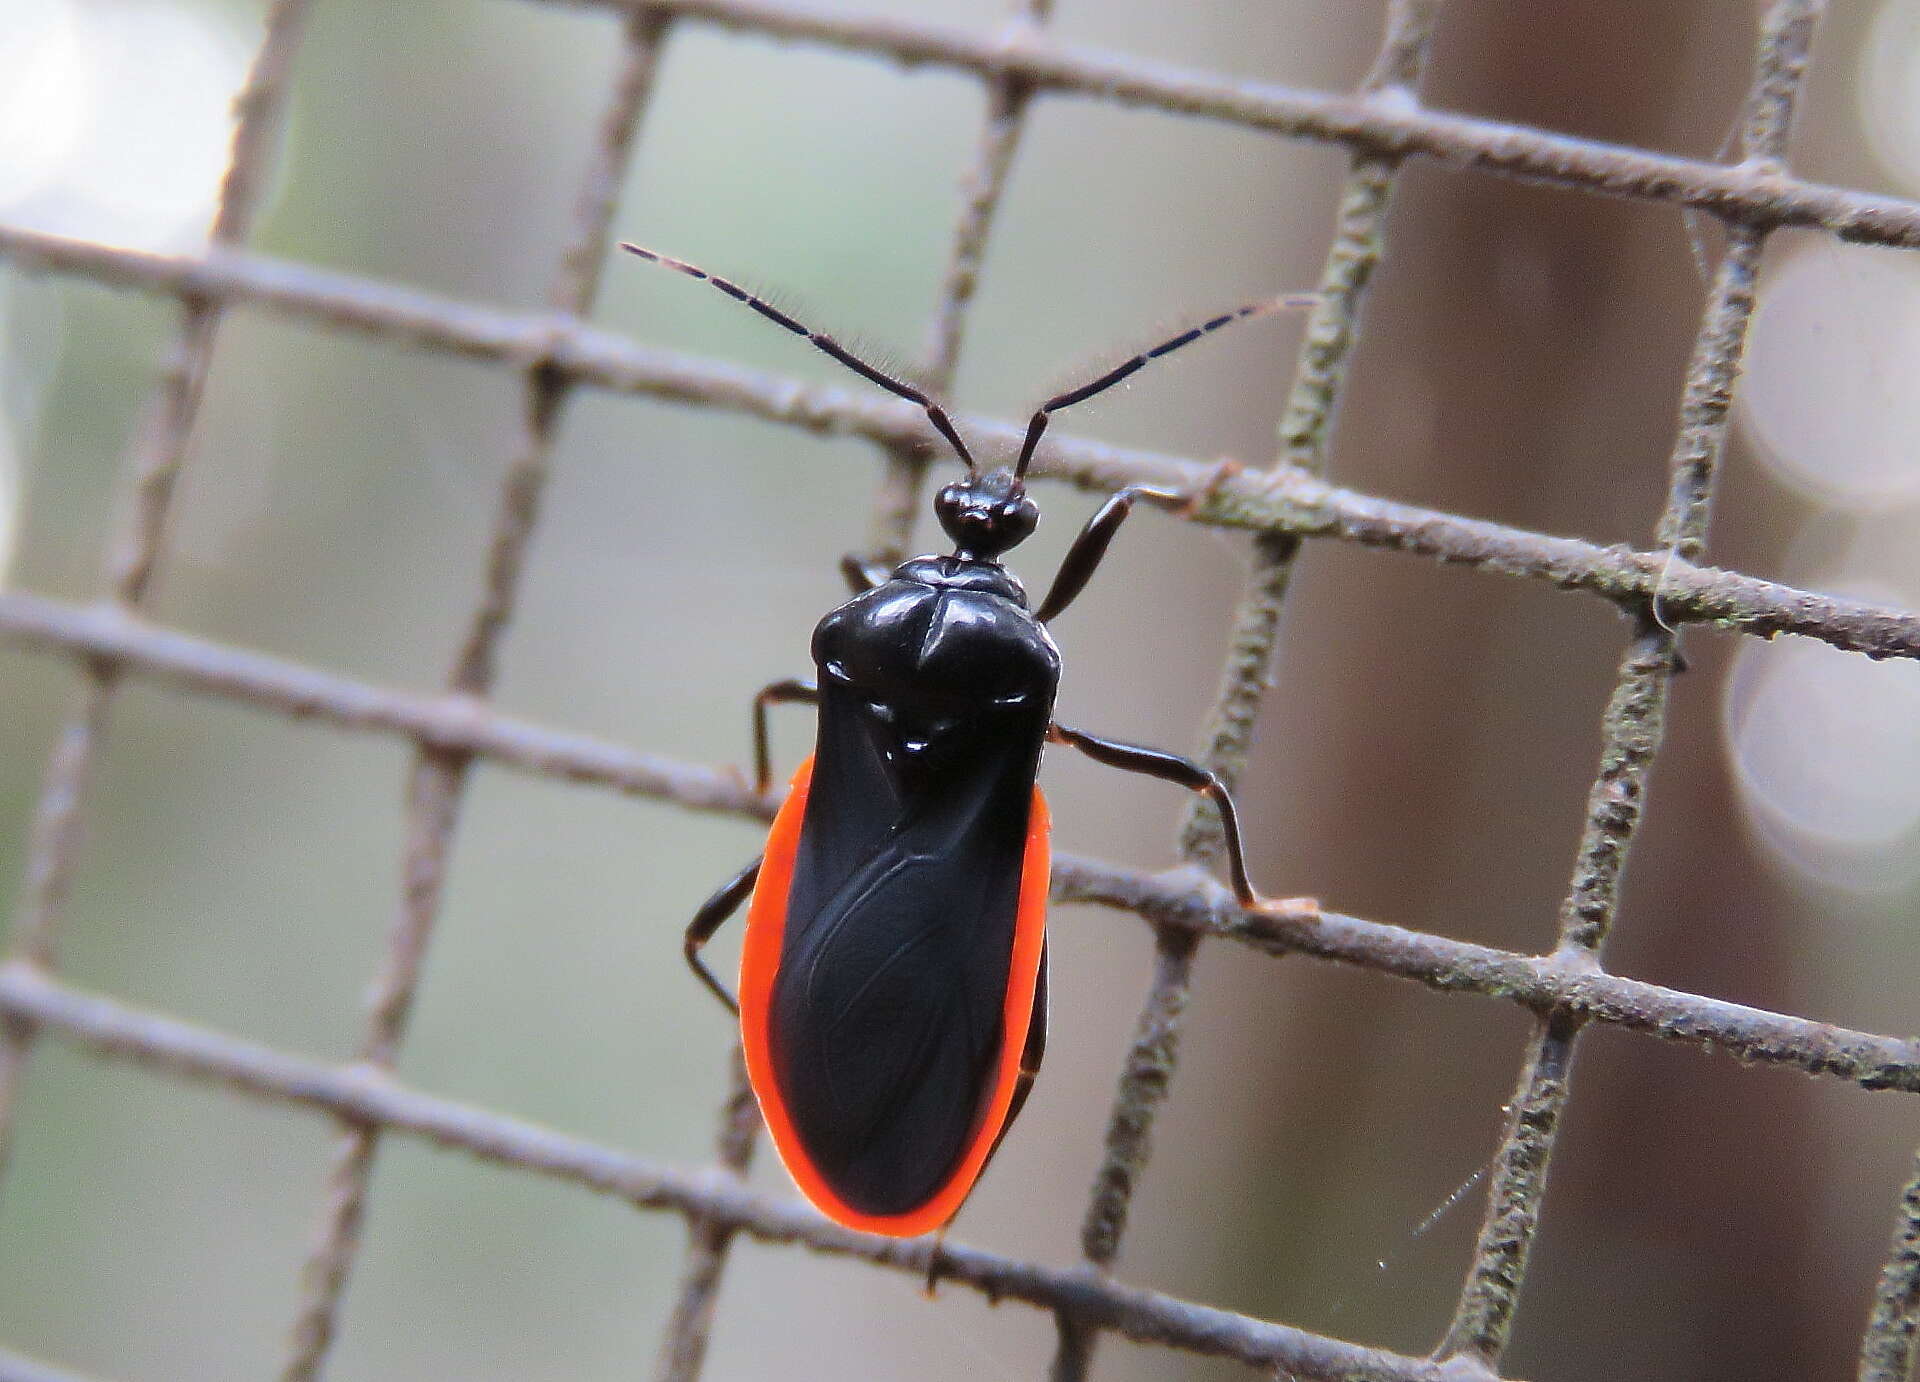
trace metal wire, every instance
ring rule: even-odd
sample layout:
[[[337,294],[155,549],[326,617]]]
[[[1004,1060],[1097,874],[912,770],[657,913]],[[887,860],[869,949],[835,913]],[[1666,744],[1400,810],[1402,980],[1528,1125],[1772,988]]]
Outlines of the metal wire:
[[[1231,939],[1270,954],[1296,953],[1400,977],[1441,991],[1477,993],[1536,1009],[1565,1006],[1587,1018],[1686,1043],[1723,1049],[1743,1059],[1785,1065],[1870,1088],[1920,1092],[1920,1039],[1867,1033],[1583,969],[1555,955],[1529,956],[1327,911],[1293,916],[1241,912],[1224,889],[1183,869],[1157,875],[1072,856],[1056,856],[1053,894],[1058,900],[1101,904],[1165,924]],[[758,797],[731,770],[689,763],[537,725],[456,695],[400,692],[158,628],[111,609],[87,609],[17,592],[0,595],[0,638],[81,658],[108,656],[160,682],[351,730],[398,734],[449,751],[464,751],[519,770],[707,810],[771,819],[776,802]]]
[[[1140,481],[1207,495],[1191,517],[1199,523],[1303,537],[1327,537],[1593,593],[1628,607],[1660,595],[1661,616],[1672,623],[1702,622],[1763,637],[1794,633],[1875,658],[1920,656],[1920,615],[1689,562],[1666,550],[1633,552],[1384,499],[1329,484],[1298,466],[1224,473],[1212,463],[1051,434],[1032,472],[1102,492]],[[544,315],[496,311],[366,279],[229,252],[188,259],[152,255],[0,226],[0,254],[32,269],[70,273],[154,291],[248,301],[303,319],[397,343],[521,367],[535,361],[579,382],[747,415],[825,435],[856,435],[878,442],[932,444],[939,439],[915,406],[628,342],[581,324]],[[967,433],[1008,454],[1017,449],[1023,425],[961,413],[954,416]]]
[[[421,979],[433,925],[439,910],[473,756],[462,749],[419,743],[408,786],[402,894],[383,966],[376,976],[358,1058],[372,1070],[390,1069],[395,1063]],[[490,693],[500,641],[515,606],[525,554],[548,478],[557,420],[574,381],[538,360],[522,373],[522,429],[503,484],[479,600],[447,680],[449,693],[477,703]],[[667,18],[638,9],[630,16],[611,97],[588,159],[570,241],[563,250],[549,292],[549,306],[562,318],[582,317],[592,306],[621,184],[653,79]],[[286,1382],[308,1382],[318,1376],[332,1338],[348,1274],[357,1255],[380,1126],[374,1122],[351,1121],[335,1154],[282,1375]]]
[[[1501,122],[1418,108],[1388,92],[1367,96],[1332,95],[1214,76],[1054,42],[1018,29],[987,38],[939,25],[818,13],[764,0],[545,0],[577,7],[662,10],[734,30],[883,56],[905,64],[949,67],[987,78],[1016,76],[1041,91],[1075,95],[1210,120],[1392,157],[1415,157],[1546,185],[1693,207],[1734,223],[1820,227],[1847,241],[1920,247],[1920,207],[1913,202],[1800,181],[1760,167],[1706,163]]]
[[[1700,564],[1707,512],[1767,232],[1814,225],[1846,240],[1920,247],[1920,205],[1791,178],[1780,160],[1820,4],[1781,0],[1764,20],[1737,166],[1708,164],[1421,108],[1415,95],[1439,0],[1394,0],[1381,53],[1354,95],[1327,95],[1184,72],[1061,44],[1045,35],[1046,0],[1021,0],[1007,26],[987,37],[916,23],[820,15],[761,0],[544,0],[625,10],[626,46],[544,314],[511,314],[243,252],[270,155],[305,4],[277,0],[249,80],[210,249],[175,259],[0,226],[0,253],[21,266],[169,295],[181,302],[181,327],[132,462],[134,510],[109,550],[105,599],[89,606],[0,591],[0,640],[76,659],[88,686],[51,759],[0,991],[0,1172],[13,1093],[31,1041],[52,1032],[100,1055],[328,1113],[343,1126],[283,1375],[317,1377],[338,1322],[379,1137],[395,1131],[685,1218],[691,1246],[657,1375],[689,1380],[699,1373],[730,1242],[741,1232],[924,1275],[937,1251],[941,1277],[1053,1312],[1061,1329],[1055,1376],[1081,1378],[1103,1331],[1309,1378],[1494,1379],[1516,1308],[1581,1029],[1594,1020],[1881,1089],[1920,1092],[1920,1041],[1843,1029],[1606,974],[1599,962],[1661,729],[1680,625],[1708,621],[1749,635],[1802,635],[1873,657],[1920,657],[1920,615],[1821,595]],[[406,1087],[390,1075],[421,973],[471,766],[477,760],[703,809],[766,817],[774,807],[728,773],[529,723],[485,705],[565,397],[579,385],[655,395],[876,442],[887,460],[875,497],[874,550],[899,551],[917,504],[931,432],[918,408],[639,346],[586,326],[610,217],[668,27],[689,20],[976,74],[987,104],[921,373],[936,388],[951,381],[975,284],[1032,97],[1066,93],[1346,146],[1354,159],[1271,470],[1254,472],[1063,437],[1034,469],[1097,490],[1145,480],[1205,494],[1194,519],[1249,533],[1255,554],[1204,756],[1225,779],[1238,774],[1273,662],[1274,632],[1295,553],[1306,538],[1326,537],[1590,591],[1637,618],[1603,722],[1604,753],[1555,951],[1531,957],[1309,908],[1249,912],[1193,867],[1153,875],[1072,857],[1056,861],[1054,896],[1132,911],[1154,927],[1159,960],[1128,1055],[1086,1217],[1082,1266],[1052,1270],[957,1243],[899,1242],[841,1230],[799,1205],[744,1189],[756,1118],[736,1069],[712,1168],[682,1172]],[[1434,1359],[1376,1350],[1123,1285],[1111,1279],[1160,1098],[1172,1076],[1194,949],[1207,935],[1520,1003],[1538,1018],[1459,1308]],[[1655,549],[1633,553],[1374,498],[1320,478],[1367,282],[1380,255],[1394,176],[1408,157],[1568,188],[1673,204],[1720,217],[1729,231],[1691,365]],[[142,614],[219,319],[235,305],[511,367],[524,402],[481,593],[443,693],[389,689],[169,630]],[[53,975],[61,903],[80,847],[86,781],[117,685],[131,675],[351,730],[401,735],[415,745],[404,851],[404,889],[356,1061],[331,1067],[81,991]],[[1862,1351],[1861,1378],[1889,1382],[1908,1373],[1920,1299],[1920,1192],[1909,1184]],[[1183,825],[1182,852],[1201,862],[1217,847],[1208,811],[1194,810]],[[73,1376],[0,1350],[0,1382]],[[965,419],[970,433],[1010,450],[1020,429],[992,419]]]
[[[974,296],[988,240],[1025,127],[1032,86],[1018,76],[1002,75],[987,80],[985,114],[973,162],[961,180],[962,204],[918,379],[936,397],[949,391],[959,363],[968,309]],[[693,1382],[704,1359],[716,1296],[733,1231],[722,1222],[689,1222],[689,1258],[657,1372],[662,1382]],[[874,496],[871,559],[890,565],[904,557],[921,501],[931,450],[921,441],[882,442],[885,465]],[[746,1171],[760,1121],[739,1051],[735,1052],[716,1150],[718,1164],[738,1176]],[[1008,21],[1010,29],[1038,28],[1048,18],[1051,0],[1016,0]]]
[[[1290,464],[1313,474],[1321,473],[1359,322],[1362,297],[1378,258],[1398,157],[1359,152],[1342,195],[1333,237],[1280,427],[1277,465]],[[1172,1083],[1199,934],[1163,922],[1156,926],[1154,975],[1138,1018],[1108,1122],[1102,1158],[1082,1223],[1082,1252],[1091,1267],[1106,1272],[1117,1261],[1134,1191],[1147,1165],[1153,1123]],[[1264,694],[1273,681],[1281,613],[1301,539],[1264,533],[1255,539],[1247,588],[1236,613],[1219,690],[1209,716],[1201,761],[1231,789],[1245,768]],[[1393,88],[1412,97],[1422,73],[1439,6],[1436,0],[1394,0],[1380,49],[1361,87],[1362,97]],[[1197,863],[1218,862],[1224,839],[1217,808],[1204,797],[1189,805],[1179,837],[1182,855]],[[1095,1336],[1071,1315],[1061,1314],[1053,1376],[1061,1382],[1078,1382],[1088,1374]]]
[[[1509,1109],[1509,1130],[1497,1155],[1483,1227],[1456,1310],[1439,1351],[1441,1356],[1470,1356],[1496,1369],[1509,1337],[1547,1186],[1548,1171],[1570,1092],[1575,1043],[1583,1023],[1577,1014],[1550,1008],[1542,1013]],[[1640,613],[1602,720],[1602,761],[1589,795],[1586,825],[1560,922],[1556,954],[1577,967],[1599,970],[1603,945],[1615,921],[1621,883],[1641,813],[1649,774],[1662,740],[1671,679],[1679,662],[1679,635],[1661,622],[1651,599]],[[1658,539],[1676,553],[1696,558],[1704,545],[1714,482],[1730,423],[1732,398],[1755,302],[1755,282],[1766,230],[1738,224],[1729,228],[1727,251],[1714,277],[1690,364],[1670,466],[1670,493],[1659,523]],[[1748,160],[1773,168],[1782,160],[1794,103],[1803,82],[1821,0],[1780,0],[1763,19],[1752,89],[1744,108],[1742,152]]]
[[[224,304],[219,300],[186,291],[179,295],[180,321],[171,348],[136,435],[128,461],[132,492],[127,512],[109,542],[103,565],[109,601],[129,613],[146,603],[160,558],[167,518],[197,412]],[[33,820],[24,887],[9,940],[9,953],[45,969],[56,962],[58,931],[82,843],[87,788],[121,675],[111,659],[89,663],[80,702],[68,719],[48,765]],[[276,0],[267,17],[264,36],[234,107],[238,115],[209,239],[216,248],[241,243],[250,231],[285,102],[290,69],[307,10],[306,0]],[[12,1117],[33,1034],[12,1021],[0,1023],[0,1177],[9,1162]]]
[[[1920,1330],[1920,1158],[1916,1159],[1915,1173],[1902,1190],[1889,1258],[1881,1273],[1866,1334],[1863,1338],[1858,1382],[1906,1382],[1912,1375],[1915,1336]]]

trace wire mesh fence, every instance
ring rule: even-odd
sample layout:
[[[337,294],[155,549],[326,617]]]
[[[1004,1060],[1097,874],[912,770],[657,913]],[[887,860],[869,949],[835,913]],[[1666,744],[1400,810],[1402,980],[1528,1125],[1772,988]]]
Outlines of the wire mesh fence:
[[[1764,639],[1787,633],[1879,659],[1920,657],[1920,615],[1707,564],[1706,528],[1768,238],[1787,227],[1884,247],[1920,247],[1920,205],[1795,178],[1784,159],[1821,5],[1783,0],[1762,16],[1731,161],[1696,161],[1422,106],[1418,94],[1444,8],[1437,0],[1394,0],[1374,60],[1352,93],[1320,94],[1119,58],[1049,37],[1050,4],[1025,0],[991,33],[729,0],[617,4],[622,42],[541,310],[514,312],[246,249],[279,141],[311,0],[275,0],[244,94],[219,211],[205,252],[173,257],[0,225],[0,253],[21,269],[144,291],[179,304],[172,345],[126,467],[134,500],[105,554],[102,597],[91,604],[0,590],[0,639],[73,660],[83,683],[45,772],[0,990],[0,1149],[8,1144],[27,1072],[50,1042],[330,1114],[339,1127],[279,1371],[288,1379],[318,1377],[330,1358],[369,1218],[377,1151],[395,1133],[685,1218],[690,1244],[656,1375],[692,1378],[703,1366],[733,1246],[744,1235],[943,1280],[1053,1314],[1053,1377],[1085,1377],[1107,1333],[1298,1377],[1467,1378],[1499,1376],[1538,1235],[1578,1037],[1598,1023],[1877,1089],[1920,1091],[1920,1049],[1911,1038],[1851,1029],[1608,973],[1601,962],[1663,733],[1683,628],[1698,623]],[[1242,775],[1275,668],[1282,611],[1309,538],[1414,554],[1602,598],[1630,624],[1600,727],[1602,750],[1552,947],[1531,955],[1336,912],[1246,913],[1199,870],[1148,872],[1075,856],[1056,861],[1054,898],[1134,912],[1152,929],[1155,965],[1128,1043],[1080,1233],[1082,1262],[1064,1269],[954,1241],[897,1243],[836,1228],[788,1198],[747,1187],[756,1120],[736,1069],[710,1166],[670,1165],[437,1094],[397,1077],[476,772],[491,765],[705,811],[766,818],[772,809],[732,771],[512,715],[490,704],[553,477],[557,429],[570,394],[594,390],[640,395],[875,444],[885,461],[871,500],[870,555],[908,551],[935,439],[913,405],[639,344],[589,325],[629,166],[678,30],[701,25],[965,75],[986,93],[917,374],[940,393],[955,384],[977,284],[1033,107],[1041,97],[1088,100],[1338,147],[1348,158],[1314,310],[1287,391],[1272,465],[1229,465],[1063,436],[1043,450],[1036,473],[1098,492],[1145,480],[1199,495],[1192,521],[1247,537],[1252,556],[1205,734],[1203,760],[1231,782]],[[1488,1208],[1449,1322],[1431,1357],[1364,1345],[1127,1284],[1114,1275],[1188,1016],[1196,954],[1220,940],[1272,956],[1303,955],[1518,1005],[1532,1029],[1489,1178]],[[1723,229],[1686,374],[1659,521],[1634,548],[1561,537],[1345,489],[1324,478],[1371,278],[1392,244],[1387,216],[1404,169],[1422,163],[1703,214]],[[154,620],[149,599],[223,324],[234,308],[261,309],[293,324],[490,365],[514,392],[484,568],[439,692],[413,691],[195,635]],[[68,983],[58,963],[102,751],[126,688],[151,681],[336,729],[393,737],[409,749],[400,888],[350,1060],[318,1061]],[[1920,1197],[1909,1183],[1859,1352],[1863,1380],[1908,1377],[1920,1291]],[[1215,859],[1218,823],[1195,810],[1181,832],[1188,864]],[[57,1367],[0,1351],[0,1378],[66,1377]],[[1011,451],[1016,427],[973,415],[967,434]]]

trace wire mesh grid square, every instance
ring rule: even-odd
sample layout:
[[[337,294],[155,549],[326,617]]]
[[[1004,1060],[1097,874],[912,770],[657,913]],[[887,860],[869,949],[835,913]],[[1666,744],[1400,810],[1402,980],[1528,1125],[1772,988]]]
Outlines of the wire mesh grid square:
[[[576,123],[570,220],[547,212],[544,305],[505,311],[481,278],[406,286],[418,273],[367,250],[381,273],[249,249],[303,71],[358,50],[395,110],[393,219],[443,222],[409,160],[482,153],[514,129],[498,112],[449,117],[404,65],[451,41],[468,7],[379,15],[276,0],[238,104],[232,158],[209,248],[170,257],[0,225],[0,254],[30,272],[175,303],[166,353],[134,437],[101,576],[22,562],[72,597],[0,589],[0,634],[17,658],[22,704],[65,706],[38,796],[22,793],[25,875],[0,983],[0,1144],[12,1148],[3,1261],[25,1352],[0,1351],[0,1376],[592,1374],[644,1315],[664,1378],[830,1351],[850,1296],[887,1318],[924,1314],[934,1332],[858,1338],[863,1375],[944,1375],[939,1370],[1166,1375],[1167,1348],[1297,1377],[1492,1378],[1502,1369],[1568,1108],[1640,1109],[1649,1123],[1712,1122],[1720,1092],[1672,1071],[1680,1052],[1600,1046],[1597,1092],[1569,1104],[1569,1071],[1584,1028],[1638,1032],[1832,1078],[1754,1096],[1732,1137],[1591,1134],[1560,1159],[1592,1183],[1607,1152],[1660,1156],[1638,1179],[1667,1179],[1699,1214],[1750,1214],[1728,1182],[1784,1181],[1777,1206],[1833,1192],[1819,1173],[1771,1156],[1772,1135],[1820,1117],[1866,1121],[1859,1091],[1920,1089],[1914,1041],[1798,1017],[1779,966],[1722,966],[1726,940],[1634,951],[1674,986],[1618,977],[1599,965],[1615,917],[1663,934],[1686,920],[1620,904],[1649,774],[1672,710],[1696,780],[1679,629],[1798,635],[1856,655],[1911,660],[1920,616],[1706,564],[1705,534],[1766,244],[1781,234],[1920,246],[1920,205],[1801,179],[1784,162],[1821,6],[1784,0],[1760,18],[1735,5],[1680,25],[1751,56],[1726,159],[1686,158],[1421,105],[1435,35],[1473,30],[1473,52],[1512,40],[1514,17],[1397,0],[1372,58],[1328,50],[1320,92],[1120,56],[1073,38],[1045,0],[1022,0],[1004,23],[953,26],[738,0],[502,7],[536,70],[561,51],[550,25],[590,25],[606,59],[559,118]],[[716,355],[667,352],[585,324],[618,236],[667,237],[686,203],[725,192],[719,142],[675,142],[676,83],[872,83],[891,129],[893,191],[960,212],[945,233],[932,215],[852,261],[896,334],[925,331],[915,370],[939,391],[1031,383],[1054,317],[1034,320],[1042,290],[1111,300],[1057,315],[1119,331],[1190,300],[1195,281],[1067,281],[1057,264],[1105,236],[1117,255],[1189,257],[1228,292],[1301,286],[1272,280],[1284,236],[1249,234],[1249,221],[1317,225],[1322,299],[1292,340],[1263,338],[1219,398],[1194,369],[1113,411],[1134,436],[1166,437],[1166,451],[1060,438],[1038,470],[1087,490],[1169,482],[1202,496],[1196,521],[1234,540],[1134,533],[1118,560],[1150,573],[1089,596],[1093,634],[1067,638],[1070,706],[1188,734],[1212,673],[1199,647],[1227,648],[1203,757],[1242,778],[1260,718],[1269,742],[1335,737],[1325,726],[1350,686],[1315,687],[1310,661],[1340,638],[1412,741],[1349,782],[1340,766],[1245,783],[1255,833],[1306,799],[1355,830],[1432,776],[1481,801],[1512,854],[1510,930],[1445,847],[1326,883],[1275,849],[1256,856],[1262,877],[1327,894],[1328,911],[1246,914],[1183,867],[1164,873],[1069,855],[1056,868],[1055,899],[1104,904],[1055,930],[1094,978],[1059,977],[1094,1064],[1060,1055],[977,1203],[943,1244],[889,1243],[830,1226],[796,1202],[764,1157],[748,1180],[757,1118],[734,1075],[715,1143],[686,1130],[726,1080],[724,1025],[700,1008],[671,937],[693,898],[669,890],[666,861],[717,877],[748,844],[726,817],[765,817],[735,771],[713,704],[798,667],[754,663],[754,625],[793,631],[789,659],[832,588],[828,544],[906,551],[923,504],[930,435],[920,414],[781,355],[778,343],[720,335]],[[1489,491],[1383,465],[1363,474],[1371,443],[1420,431],[1453,446],[1434,381],[1348,383],[1375,268],[1427,258],[1448,242],[1436,218],[1496,227],[1545,194],[1570,244],[1608,217],[1659,218],[1657,250],[1686,264],[1683,214],[1698,219],[1704,306],[1629,324],[1653,398],[1607,405],[1666,417],[1664,486],[1652,466],[1569,448],[1575,518],[1513,524],[1453,512],[1567,514],[1514,492],[1511,457]],[[1708,1264],[1581,1210],[1531,1288],[1557,1329],[1519,1358],[1542,1375],[1755,1375],[1853,1337],[1862,1378],[1908,1374],[1920,1265],[1920,1188],[1880,1169],[1892,1255],[1835,1269],[1818,1232],[1744,1218]],[[1313,1240],[1326,1213],[1276,1195],[1258,1169],[1232,1165],[1218,1145],[1300,1148],[1241,1104],[1282,1103],[1291,1124],[1356,1118],[1355,1103],[1413,1097],[1405,1083],[1358,1083],[1368,1064],[1401,1063],[1466,1110],[1427,1142],[1381,1143],[1399,1188],[1358,1179],[1370,1125],[1317,1146],[1350,1164],[1285,1172],[1293,1187],[1338,1195],[1351,1170],[1369,1205],[1354,1220],[1391,1242],[1490,1151],[1486,1218],[1430,1268],[1458,1288],[1427,1302],[1316,1276],[1341,1250]],[[1590,764],[1593,704],[1603,700],[1600,771],[1525,791],[1515,779],[1566,763],[1501,706],[1450,756],[1379,661],[1417,662],[1481,700],[1512,679],[1557,679],[1565,734]],[[342,453],[343,489],[272,472],[275,428],[366,429],[415,457],[397,482],[385,454]],[[1016,170],[1035,160],[1056,175],[1099,160],[1102,146],[1062,114],[1120,121],[1143,174],[1104,208],[1098,182],[1059,185],[1039,225]],[[542,1320],[540,1354],[472,1310],[462,1338],[423,1335],[403,1282],[430,1275]],[[112,1190],[143,1183],[113,1170],[218,1125],[228,1139],[168,1219]],[[1340,600],[1390,550],[1524,578],[1467,583],[1402,563],[1410,622]],[[1655,856],[1662,903],[1728,910],[1753,895],[1728,862]],[[1162,130],[1251,140],[1290,180],[1219,202],[1246,166],[1182,162]],[[1272,1051],[1274,998],[1365,1012],[1335,1050]],[[1044,280],[975,300],[990,245],[1025,234],[1054,260]],[[145,841],[204,852],[229,906],[188,944],[194,890]],[[102,1299],[147,1300],[137,1368],[86,1324],[91,1269]],[[1531,294],[1592,312],[1606,339],[1604,287],[1542,289],[1524,259],[1508,301]],[[721,305],[677,305],[674,284],[625,287],[695,337]],[[1710,811],[1698,780],[1666,783],[1641,853],[1685,848],[1657,833],[1660,810]],[[1726,1277],[1651,1326],[1631,1282],[1657,1293],[1704,1273]],[[1170,241],[1123,197],[1165,199],[1169,171],[1193,204]],[[1205,1064],[1245,1060],[1208,1023],[1254,1029],[1283,1073]],[[195,837],[193,803],[259,818],[240,842]],[[1344,418],[1340,488],[1325,479],[1334,416],[1349,391],[1393,416]],[[1504,1068],[1456,1069],[1445,1042],[1476,1052],[1525,1047],[1517,1086]],[[634,1089],[571,1085],[620,1041]],[[156,568],[186,587],[191,633],[154,606]],[[834,219],[880,209],[795,207],[830,263]],[[315,88],[300,120],[339,118],[360,92]],[[327,958],[379,956],[365,1004]],[[1290,1265],[1235,1275],[1207,1245],[1234,1238],[1257,1260]],[[1783,1001],[1751,1008],[1689,991],[1745,982]],[[251,508],[209,532],[196,487]],[[1446,199],[1475,169],[1550,190],[1485,181],[1473,208]],[[1198,862],[1215,848],[1204,814],[1185,819],[1181,848]],[[1120,824],[1094,840],[1101,855],[1152,857]],[[1426,346],[1439,353],[1503,322],[1447,324]],[[478,939],[460,924],[491,908],[526,920]],[[1010,450],[1015,424],[969,416],[969,434]],[[303,1266],[288,1249],[287,1205],[312,1219]],[[261,950],[239,926],[326,937]],[[737,452],[714,442],[728,413],[757,424]],[[633,445],[629,487],[590,466]],[[1287,826],[1295,859],[1328,857],[1307,827]],[[670,1286],[665,1234],[684,1220],[687,1250]],[[353,608],[359,622],[302,622],[316,601]],[[825,177],[878,145],[815,153]],[[583,551],[545,561],[541,535],[556,528]],[[46,1222],[40,1206],[92,1202],[79,1223]],[[1216,428],[1236,467],[1182,439]],[[806,1244],[825,1256],[740,1252],[742,1243]],[[915,1297],[934,1253],[945,1284],[928,1306]],[[64,1175],[101,1192],[24,1197]],[[137,893],[101,881],[99,858],[141,879]],[[179,821],[148,824],[157,776]],[[1133,1284],[1135,1271],[1196,1284],[1167,1294]],[[411,417],[409,391],[426,390],[440,431]],[[610,1223],[607,1200],[671,1212]],[[283,1289],[223,1295],[284,1265]],[[294,368],[317,406],[273,394]],[[623,677],[658,689],[635,721]],[[1483,376],[1472,409],[1522,385]],[[1719,1332],[1700,1321],[1734,1301],[1750,1310]],[[1236,29],[1200,53],[1231,67]],[[250,868],[255,852],[291,852],[281,870]],[[1419,219],[1394,219],[1389,202],[1415,197]],[[1816,1269],[1839,1283],[1830,1296],[1802,1278]],[[1051,514],[1072,501],[1058,486],[1041,497]]]

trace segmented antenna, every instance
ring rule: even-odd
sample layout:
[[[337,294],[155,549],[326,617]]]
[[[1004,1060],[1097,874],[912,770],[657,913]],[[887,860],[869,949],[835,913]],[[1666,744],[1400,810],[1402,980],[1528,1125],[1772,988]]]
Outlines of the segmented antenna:
[[[923,391],[861,359],[824,333],[812,330],[767,301],[728,280],[689,263],[624,241],[620,248],[640,258],[708,283],[771,321],[808,341],[811,345],[891,393],[922,406],[933,426],[950,444],[971,471],[977,471],[976,463],[943,407]]]
[[[1052,413],[1086,400],[1121,382],[1148,364],[1235,322],[1284,310],[1311,308],[1318,305],[1321,296],[1309,293],[1284,295],[1246,305],[1190,328],[1162,343],[1133,357],[1088,383],[1057,395],[1043,403],[1031,418],[1014,471],[1017,478],[1024,476]]]

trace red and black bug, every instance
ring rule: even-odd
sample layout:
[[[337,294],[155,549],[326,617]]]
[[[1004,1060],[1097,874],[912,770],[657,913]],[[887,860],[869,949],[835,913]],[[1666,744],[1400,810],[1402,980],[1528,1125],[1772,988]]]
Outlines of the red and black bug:
[[[1109,497],[1076,538],[1037,610],[1000,558],[1033,532],[1040,515],[1023,478],[1052,413],[1107,390],[1150,362],[1234,321],[1295,304],[1293,297],[1253,304],[1199,324],[1039,407],[1013,466],[982,471],[941,405],[744,289],[691,265],[629,244],[625,250],[713,285],[892,393],[917,403],[967,466],[967,476],[939,491],[934,508],[954,553],[914,558],[887,572],[850,557],[841,564],[855,593],[817,625],[811,644],[818,680],[775,682],[754,699],[755,783],[771,785],[765,712],[775,702],[817,704],[818,736],[772,826],[764,853],[707,901],[685,931],[685,957],[700,978],[739,1016],[748,1073],[779,1155],[809,1201],[844,1226],[903,1237],[940,1229],[954,1216],[1022,1106],[1041,1061],[1046,1028],[1045,904],[1050,873],[1049,814],[1035,777],[1047,741],[1209,796],[1219,809],[1231,887],[1243,907],[1263,907],[1247,876],[1235,804],[1217,776],[1187,758],[1066,728],[1052,718],[1061,657],[1045,626],[1082,591],[1136,501],[1181,509],[1189,498],[1150,486],[1130,486]],[[702,962],[699,950],[751,894],[737,1001]]]

